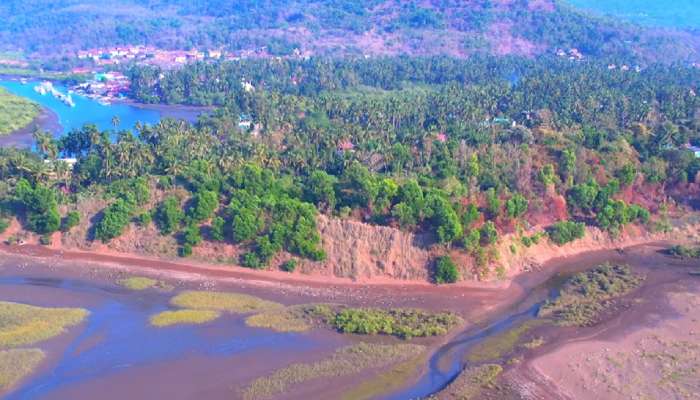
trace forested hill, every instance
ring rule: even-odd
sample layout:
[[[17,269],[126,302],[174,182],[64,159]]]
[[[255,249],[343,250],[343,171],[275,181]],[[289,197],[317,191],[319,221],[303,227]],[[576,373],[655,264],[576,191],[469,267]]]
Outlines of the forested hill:
[[[654,59],[663,54],[663,60],[699,61],[700,45],[697,33],[643,28],[581,12],[559,0],[427,0],[415,1],[393,0],[212,0],[201,1],[181,0],[3,0],[0,4],[0,50],[20,50],[32,56],[55,57],[81,49],[127,44],[147,44],[165,48],[224,48],[233,51],[266,48],[267,55],[286,55],[298,48],[305,54],[324,55],[370,54],[375,55],[444,55],[464,57],[477,53],[532,55],[563,49],[578,48],[585,56]]]

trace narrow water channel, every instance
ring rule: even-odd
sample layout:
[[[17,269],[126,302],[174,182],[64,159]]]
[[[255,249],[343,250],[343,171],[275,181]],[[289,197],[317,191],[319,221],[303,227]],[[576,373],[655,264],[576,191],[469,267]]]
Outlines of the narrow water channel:
[[[469,329],[438,349],[429,360],[428,371],[413,385],[384,399],[389,400],[423,399],[444,389],[466,368],[468,368],[467,356],[473,348],[489,338],[512,329],[530,320],[536,319],[541,306],[548,300],[552,300],[559,295],[560,287],[574,272],[568,272],[555,275],[544,283],[532,290],[525,300],[501,317],[482,326]]]

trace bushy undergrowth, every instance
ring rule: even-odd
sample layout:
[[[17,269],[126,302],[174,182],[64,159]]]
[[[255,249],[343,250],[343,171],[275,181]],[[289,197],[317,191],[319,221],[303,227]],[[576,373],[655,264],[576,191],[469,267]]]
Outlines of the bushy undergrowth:
[[[628,266],[612,265],[606,264],[595,268],[589,271],[576,274],[565,283],[558,298],[543,305],[540,310],[539,316],[552,318],[558,324],[564,326],[586,326],[594,323],[602,311],[609,307],[612,299],[626,295],[640,285],[643,281],[643,277],[632,272]]]
[[[392,335],[402,338],[422,337],[443,335],[460,322],[460,318],[451,313],[443,313],[433,314],[421,310],[405,309],[391,309],[387,310],[366,308],[347,308],[338,312],[332,322],[333,327],[344,333],[367,334],[371,335],[380,334]]]
[[[674,257],[684,259],[693,259],[700,258],[700,247],[692,247],[681,245],[676,245],[666,250],[667,254]]]
[[[439,336],[445,334],[462,321],[458,316],[450,312],[436,313],[413,309],[351,308],[322,304],[293,306],[283,309],[278,309],[267,311],[250,317],[245,321],[249,326],[265,328],[283,332],[298,332],[308,330],[315,326],[328,327],[343,333],[365,335],[390,335],[405,339],[416,337]]]

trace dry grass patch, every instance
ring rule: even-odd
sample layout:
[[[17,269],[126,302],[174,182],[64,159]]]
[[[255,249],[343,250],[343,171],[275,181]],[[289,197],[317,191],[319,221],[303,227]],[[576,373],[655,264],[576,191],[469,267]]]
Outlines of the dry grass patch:
[[[32,344],[49,339],[64,333],[67,328],[81,323],[89,314],[87,310],[75,308],[47,308],[9,302],[0,302],[0,348],[9,348]]]
[[[467,356],[467,361],[474,363],[493,361],[501,358],[514,350],[522,337],[536,327],[545,323],[543,320],[531,320],[509,330],[489,338],[483,341],[472,349]]]
[[[293,386],[318,379],[339,377],[357,374],[365,370],[384,368],[395,363],[405,361],[418,356],[426,350],[424,346],[409,344],[387,345],[361,343],[356,345],[345,347],[338,350],[329,357],[315,362],[294,364],[276,371],[269,376],[256,379],[251,385],[244,390],[243,395],[244,399],[259,399],[268,398],[287,393]]]
[[[243,294],[235,293],[200,291],[185,291],[171,299],[171,304],[175,306],[187,309],[202,310],[210,310],[241,314],[273,310],[283,308],[283,305],[278,303],[264,300],[260,298]]]
[[[0,391],[8,389],[33,372],[45,358],[44,352],[38,349],[11,349],[13,350],[0,351]]]
[[[311,329],[312,325],[307,321],[304,315],[304,310],[299,307],[290,307],[282,310],[273,310],[250,316],[246,320],[246,325],[252,327],[270,329],[279,332],[305,332]]]
[[[220,312],[208,310],[196,310],[184,309],[186,310],[165,311],[155,315],[150,318],[150,322],[153,326],[160,327],[164,327],[183,324],[203,324],[215,320],[220,317]]]
[[[16,130],[23,128],[30,124],[40,113],[41,109],[38,104],[25,98],[12,94],[3,88],[0,88],[0,135],[5,135],[11,133]]]
[[[391,368],[387,371],[378,374],[373,378],[359,384],[342,395],[341,400],[366,400],[379,398],[387,394],[400,389],[412,378],[418,375],[420,368],[426,363],[427,353],[422,354],[406,361],[399,363]]]
[[[493,387],[498,377],[504,369],[498,364],[486,364],[477,367],[473,367],[466,369],[446,388],[430,399],[450,400],[454,399],[465,400],[478,399],[483,390]]]
[[[135,277],[130,277],[121,279],[116,282],[123,287],[131,290],[140,291],[150,289],[156,289],[166,291],[170,291],[174,289],[174,287],[162,281],[157,280],[145,277],[133,276]]]

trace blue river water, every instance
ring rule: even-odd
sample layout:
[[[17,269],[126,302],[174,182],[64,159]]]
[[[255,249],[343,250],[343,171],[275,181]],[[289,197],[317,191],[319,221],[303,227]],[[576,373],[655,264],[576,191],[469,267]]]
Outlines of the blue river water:
[[[5,397],[9,400],[21,400],[62,397],[62,391],[73,389],[92,380],[112,376],[121,372],[158,363],[166,363],[194,355],[211,359],[229,358],[260,350],[296,354],[324,350],[324,345],[304,334],[282,333],[247,327],[240,316],[222,316],[218,321],[200,326],[177,326],[165,328],[153,328],[149,322],[150,316],[170,308],[168,302],[173,293],[135,294],[124,289],[112,286],[101,286],[76,280],[14,277],[2,277],[0,281],[0,294],[4,287],[25,287],[46,288],[56,294],[61,293],[83,294],[102,299],[94,304],[86,307],[90,312],[86,324],[58,358],[57,364],[49,370],[39,374]]]
[[[68,106],[50,94],[42,95],[33,89],[40,81],[29,81],[24,84],[17,80],[0,79],[0,86],[12,93],[29,99],[39,104],[53,113],[57,120],[50,119],[40,124],[42,129],[52,132],[57,137],[72,130],[81,128],[87,124],[94,124],[101,130],[115,130],[133,129],[138,121],[143,124],[155,124],[164,118],[183,119],[192,122],[196,121],[202,109],[182,107],[157,107],[119,102],[104,105],[93,99],[72,93],[75,107]],[[31,146],[32,140],[30,133],[22,135],[12,135],[0,138],[0,146],[5,145],[25,147]],[[69,91],[65,86],[54,84],[55,89],[66,95]],[[118,117],[119,123],[115,128],[114,117]]]

